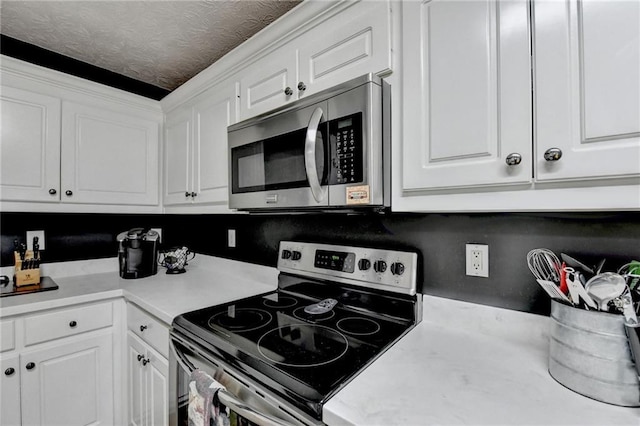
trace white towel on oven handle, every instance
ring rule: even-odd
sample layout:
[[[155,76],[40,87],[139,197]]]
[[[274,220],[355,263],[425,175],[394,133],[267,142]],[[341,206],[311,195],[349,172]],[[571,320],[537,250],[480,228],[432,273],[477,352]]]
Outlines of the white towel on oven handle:
[[[225,387],[202,370],[196,369],[190,374],[189,389],[188,420],[188,426],[211,426],[212,424],[216,426],[229,426],[229,416],[226,408],[220,404],[216,396],[217,392]]]

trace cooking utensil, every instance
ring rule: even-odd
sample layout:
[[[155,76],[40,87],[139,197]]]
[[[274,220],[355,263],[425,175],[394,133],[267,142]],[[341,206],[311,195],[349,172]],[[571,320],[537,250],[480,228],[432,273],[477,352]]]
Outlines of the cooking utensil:
[[[637,287],[640,282],[640,261],[635,261],[635,260],[626,264],[619,268],[618,273],[624,277],[630,289],[633,290]]]
[[[581,273],[573,268],[569,266],[565,267],[567,285],[568,285],[571,300],[575,305],[579,304],[581,298],[586,303],[584,304],[598,310],[598,306],[590,296],[582,285],[580,277]]]
[[[575,269],[578,269],[589,274],[590,275],[594,275],[594,270],[572,257],[564,253],[561,253],[561,257],[562,259],[566,264],[566,265]]]
[[[617,273],[605,272],[591,278],[585,285],[585,290],[593,299],[597,301],[600,310],[604,311],[608,311],[608,303],[616,298],[621,296],[627,289],[626,283],[623,277]]]
[[[536,280],[539,284],[547,293],[552,299],[564,301],[571,303],[568,297],[563,293],[560,290],[554,282],[540,279]]]
[[[558,258],[551,250],[544,248],[532,249],[527,254],[527,263],[530,270],[535,277],[539,280],[551,281],[557,284],[560,283],[560,274],[561,264]]]

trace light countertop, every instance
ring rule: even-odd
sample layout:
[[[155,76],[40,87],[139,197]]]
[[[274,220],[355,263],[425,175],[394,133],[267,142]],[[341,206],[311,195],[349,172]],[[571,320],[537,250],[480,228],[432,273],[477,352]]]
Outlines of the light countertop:
[[[323,420],[330,425],[401,425],[414,426],[431,424],[458,425],[640,425],[640,408],[624,408],[592,400],[563,387],[550,376],[547,369],[549,317],[541,316],[434,297],[424,296],[423,321],[328,401],[323,410]],[[182,313],[270,291],[276,288],[278,271],[274,268],[207,256],[199,255],[187,266],[188,272],[180,275],[166,275],[161,268],[156,276],[135,280],[124,280],[118,276],[116,258],[48,265],[43,274],[51,277],[60,285],[58,290],[33,294],[0,298],[0,318],[68,305],[121,297],[135,303],[169,325],[174,317]]]
[[[640,425],[640,408],[619,407],[593,400],[569,390],[554,380],[547,371],[549,317],[542,316],[433,297],[424,296],[424,320],[324,405],[323,420],[330,425],[356,424],[361,425],[551,425]]]
[[[140,279],[126,280],[119,277],[117,259],[105,259],[96,261],[68,262],[61,264],[43,265],[43,275],[51,276],[60,287],[56,290],[23,295],[4,297],[0,300],[0,317],[4,317],[74,304],[94,301],[123,296],[128,300],[138,305],[168,325],[180,314],[194,310],[274,290],[277,286],[277,276],[278,272],[275,268],[203,255],[197,255],[195,259],[189,262],[186,274],[168,275],[163,268],[159,268],[157,275]],[[87,274],[87,270],[95,270],[104,272]]]

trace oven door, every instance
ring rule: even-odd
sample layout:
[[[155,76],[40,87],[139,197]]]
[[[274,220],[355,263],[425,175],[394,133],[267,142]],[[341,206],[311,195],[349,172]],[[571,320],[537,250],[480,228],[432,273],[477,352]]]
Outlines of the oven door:
[[[308,423],[294,417],[280,408],[283,404],[252,383],[244,376],[241,380],[231,371],[227,365],[188,340],[183,336],[172,332],[170,344],[170,380],[169,401],[170,405],[169,422],[170,426],[188,426],[189,381],[191,372],[196,368],[204,371],[226,388],[218,391],[218,398],[230,411],[231,426],[239,425],[278,426],[305,425],[312,424],[317,422]]]
[[[327,102],[321,102],[306,107],[282,112],[269,117],[256,119],[243,123],[240,128],[231,127],[228,133],[230,170],[229,207],[236,209],[297,208],[329,206],[327,187],[329,172],[329,152],[327,122]]]

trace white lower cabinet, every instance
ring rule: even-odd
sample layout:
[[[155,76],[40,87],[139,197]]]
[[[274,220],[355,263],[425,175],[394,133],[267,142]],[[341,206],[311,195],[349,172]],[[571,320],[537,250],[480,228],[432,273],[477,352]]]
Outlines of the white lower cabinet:
[[[35,350],[26,352],[20,355],[21,378],[22,422],[26,425],[109,425],[114,423],[113,396],[114,378],[112,356],[112,335],[102,334]]]
[[[1,398],[0,399],[0,425],[4,426],[21,425],[21,419],[20,392],[21,387],[20,380],[20,362],[18,354],[6,356],[0,355],[0,369],[3,373],[0,383]]]
[[[2,373],[1,381],[0,426],[29,425],[111,425],[119,422],[120,417],[116,412],[118,403],[114,400],[118,388],[116,370],[121,365],[118,358],[120,351],[117,314],[113,301],[56,309],[1,320],[2,333],[11,335],[8,340],[3,337],[0,358]]]
[[[129,305],[128,312],[128,318],[129,330],[127,334],[127,378],[128,406],[127,410],[128,424],[136,426],[157,426],[168,425],[168,361],[166,357],[154,348],[163,341],[162,345],[168,351],[168,329],[142,311]],[[155,331],[147,338],[144,333],[148,330]],[[137,314],[132,322],[132,312]],[[148,319],[143,318],[147,315]]]

